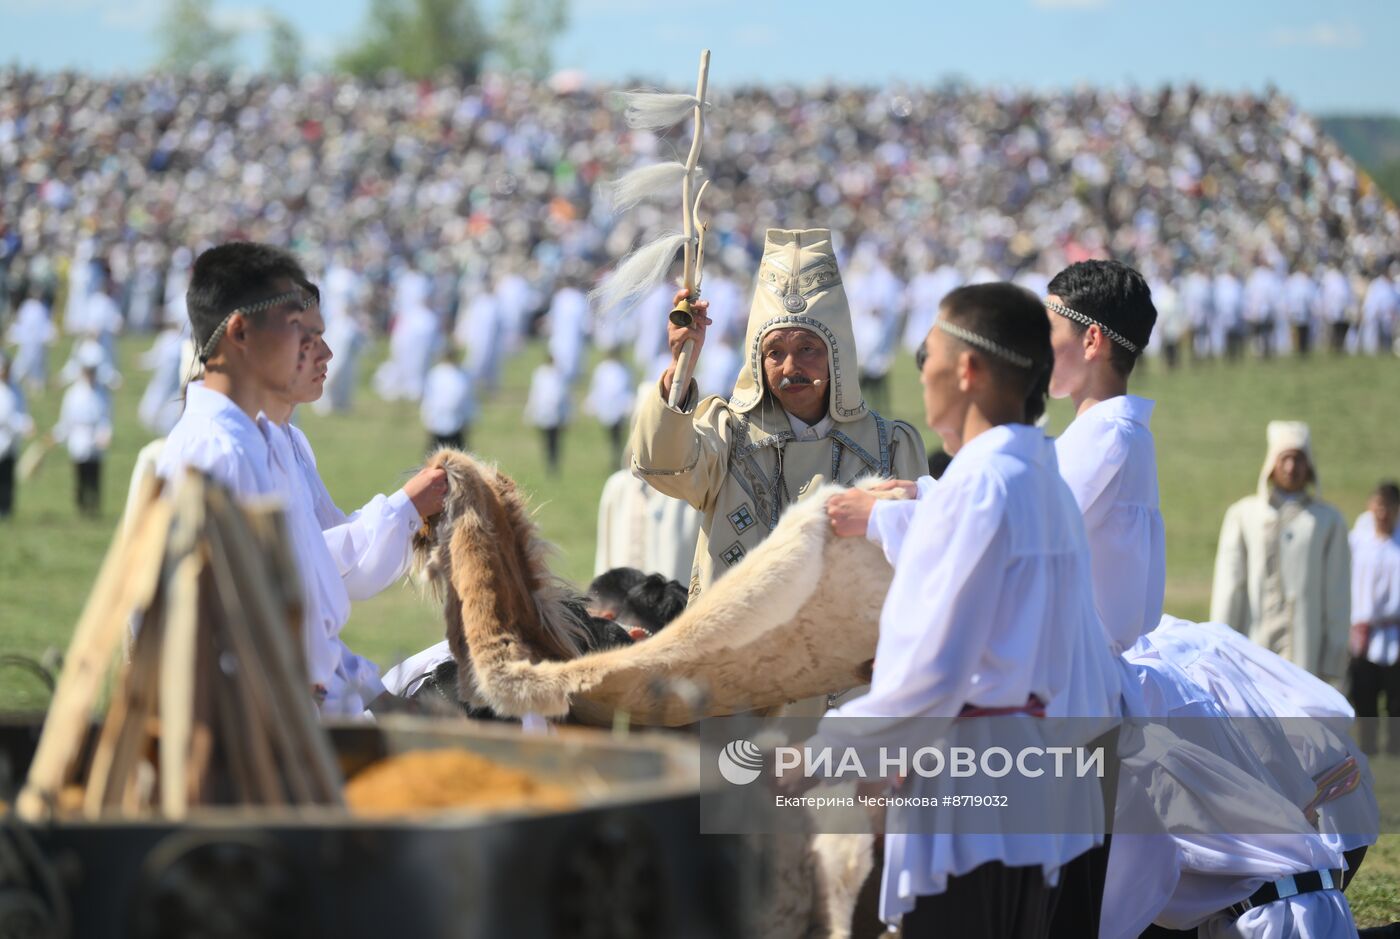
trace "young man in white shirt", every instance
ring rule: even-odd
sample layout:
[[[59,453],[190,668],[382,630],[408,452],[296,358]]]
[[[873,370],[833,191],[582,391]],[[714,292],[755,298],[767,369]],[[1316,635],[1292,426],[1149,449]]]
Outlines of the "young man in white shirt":
[[[299,466],[294,440],[268,415],[288,415],[306,392],[302,384],[323,382],[330,353],[320,335],[323,328],[314,290],[294,256],[270,246],[233,242],[208,250],[195,261],[188,294],[189,317],[206,379],[188,385],[185,411],[171,432],[157,464],[157,475],[166,480],[178,479],[185,466],[200,470],[230,489],[239,500],[274,494],[283,500],[303,588],[303,640],[310,682],[325,715],[356,716],[384,692],[372,665],[349,652],[338,637],[349,613],[350,592],[315,514],[315,498]]]
[[[0,352],[0,520],[9,518],[13,510],[14,482],[16,463],[22,440],[33,432],[33,422],[28,412],[23,393],[17,382],[11,383],[12,369],[8,359]]]
[[[92,516],[100,515],[101,471],[104,454],[111,442],[112,432],[110,398],[97,379],[101,363],[100,350],[94,349],[80,359],[80,373],[64,394],[59,419],[52,433],[53,440],[66,444],[75,470],[77,507],[81,514]]]
[[[1148,425],[1155,402],[1128,393],[1129,376],[1151,337],[1157,314],[1148,284],[1138,272],[1116,261],[1092,260],[1073,264],[1051,279],[1046,304],[1055,364],[1050,383],[1051,398],[1071,398],[1077,417],[1055,442],[1059,467],[1082,512],[1089,541],[1095,604],[1115,653],[1120,653],[1157,625],[1162,613],[1165,584],[1165,536],[1160,509],[1154,441]]]
[[[1083,744],[1116,724],[1121,708],[1120,670],[1105,642],[1089,586],[1088,555],[1081,515],[1056,466],[1054,445],[1033,424],[1043,411],[1051,363],[1048,322],[1036,297],[1011,284],[981,284],[950,292],[918,358],[928,422],[955,457],[937,485],[921,487],[912,523],[904,526],[883,615],[869,693],[825,715],[809,748],[854,748],[869,766],[880,746],[921,746],[948,733],[976,735],[980,713],[1001,712],[1010,723],[999,732],[1023,736],[1027,746],[1044,732],[1040,716],[1086,718]],[[1002,831],[959,831],[956,816],[937,834],[914,833],[892,815],[886,838],[882,918],[901,922],[905,936],[1050,936],[1064,867],[1079,867],[1101,841],[1104,803],[1097,786],[1039,804],[1034,811],[1061,821],[1056,833],[1031,834],[1001,815]],[[838,535],[866,536],[864,518],[850,525],[845,507],[827,504]],[[1072,913],[1085,921],[1079,936],[1097,932],[1098,904],[1090,898]],[[911,778],[900,795],[920,796],[933,781]]]
[[[1382,482],[1371,495],[1367,504],[1373,522],[1370,532],[1359,527],[1351,532],[1352,579],[1350,699],[1358,718],[1362,750],[1369,755],[1378,752],[1379,697],[1384,693],[1387,717],[1386,752],[1392,755],[1400,754],[1400,539],[1396,538],[1397,516],[1400,512],[1400,487],[1394,482]]]

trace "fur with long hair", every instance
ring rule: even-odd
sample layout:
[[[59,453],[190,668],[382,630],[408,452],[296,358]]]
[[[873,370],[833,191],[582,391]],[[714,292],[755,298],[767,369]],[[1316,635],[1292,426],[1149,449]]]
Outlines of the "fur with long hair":
[[[449,492],[443,509],[413,540],[414,572],[444,604],[447,640],[458,665],[458,689],[461,700],[475,707],[490,706],[500,693],[491,680],[505,663],[572,659],[582,652],[585,641],[573,590],[549,571],[548,559],[553,547],[542,538],[527,509],[527,502],[510,478],[461,451],[443,447],[426,464],[446,470]]]

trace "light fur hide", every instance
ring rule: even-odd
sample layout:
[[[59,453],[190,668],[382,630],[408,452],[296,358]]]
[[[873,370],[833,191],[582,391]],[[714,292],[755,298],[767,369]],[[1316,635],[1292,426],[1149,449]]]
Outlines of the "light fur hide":
[[[459,699],[478,708],[510,693],[495,686],[503,664],[571,658],[579,654],[584,642],[576,617],[565,602],[573,595],[567,585],[550,572],[547,562],[552,547],[541,538],[527,510],[526,501],[509,477],[457,450],[445,448],[435,452],[426,465],[446,470],[449,492],[442,512],[433,518],[425,536],[422,531],[414,537],[414,568],[443,601],[447,640],[458,665]],[[489,663],[485,670],[476,666],[482,661]]]
[[[656,636],[635,645],[577,657],[577,629],[564,602],[570,591],[546,569],[546,550],[512,481],[461,452],[443,449],[429,463],[448,469],[450,494],[443,514],[433,521],[431,540],[418,539],[420,566],[445,599],[448,639],[459,665],[459,689],[465,702],[491,707],[501,717],[573,715],[586,723],[608,724],[619,709],[640,725],[681,726],[705,717],[738,713],[848,689],[869,679],[864,670],[875,654],[880,610],[893,573],[879,548],[863,538],[835,538],[825,511],[826,499],[845,487],[827,484],[791,507],[770,536]]]

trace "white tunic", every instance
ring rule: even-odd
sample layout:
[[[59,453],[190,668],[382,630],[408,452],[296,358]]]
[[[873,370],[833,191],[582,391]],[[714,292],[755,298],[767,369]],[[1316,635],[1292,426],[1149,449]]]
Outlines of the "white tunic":
[[[594,370],[584,406],[586,412],[594,416],[605,426],[611,427],[625,420],[631,413],[634,403],[633,381],[630,372],[622,362],[610,358],[601,360]]]
[[[1373,279],[1368,286],[1362,304],[1359,341],[1360,349],[1369,354],[1388,351],[1380,348],[1382,338],[1387,337],[1393,340],[1395,335],[1395,321],[1400,308],[1400,299],[1395,286],[1387,277],[1380,276]]]
[[[450,436],[456,434],[472,422],[476,414],[476,404],[471,376],[463,369],[449,362],[441,362],[428,371],[420,413],[423,426],[432,434],[439,436]]]
[[[1185,668],[1197,683],[1207,689],[1225,712],[1243,722],[1254,745],[1277,724],[1307,779],[1322,779],[1347,761],[1355,761],[1360,782],[1352,791],[1322,802],[1317,808],[1317,826],[1326,844],[1339,851],[1347,851],[1376,842],[1380,820],[1369,763],[1349,733],[1354,714],[1345,699],[1333,687],[1221,624],[1191,622],[1164,615],[1161,625],[1148,637],[1154,646]],[[1285,776],[1283,755],[1271,752],[1264,757],[1277,778]],[[1317,796],[1316,790],[1304,799],[1310,802]]]
[[[465,351],[464,364],[487,391],[495,389],[498,383],[503,350],[503,330],[500,304],[494,295],[484,291],[476,294],[460,313],[454,332],[454,339]]]
[[[1285,312],[1290,323],[1300,326],[1310,324],[1313,320],[1318,301],[1318,287],[1309,275],[1300,271],[1291,274],[1285,282],[1283,299]]]
[[[375,373],[374,381],[377,393],[386,400],[419,400],[422,396],[423,382],[441,340],[441,329],[437,315],[424,305],[415,305],[401,311],[392,328],[390,336],[390,356]]]
[[[109,444],[112,432],[110,401],[105,391],[88,383],[85,377],[80,376],[66,391],[62,401],[59,419],[52,433],[55,441],[65,443],[71,459],[75,462],[85,462],[101,458]]]
[[[1365,658],[1376,665],[1393,666],[1400,660],[1400,542],[1396,538],[1379,535],[1372,526],[1370,531],[1353,531],[1350,536],[1352,556],[1352,621],[1371,623],[1370,638],[1365,650]]]
[[[402,488],[387,496],[377,494],[361,508],[348,516],[338,508],[321,479],[313,451],[306,436],[298,427],[288,424],[285,428],[290,437],[297,463],[311,494],[312,506],[331,556],[352,601],[362,601],[379,593],[406,575],[412,559],[411,540],[423,521],[406,491]]]
[[[1116,655],[1132,645],[1137,638],[1155,627],[1162,616],[1166,572],[1164,527],[1159,501],[1155,447],[1149,424],[1154,402],[1137,396],[1123,395],[1104,400],[1078,416],[1055,442],[1059,468],[1082,511],[1090,550],[1095,604]]]
[[[1124,736],[1114,842],[1108,869],[1101,939],[1136,936],[1150,920],[1177,930],[1203,925],[1202,935],[1269,937],[1347,935],[1328,931],[1350,922],[1350,911],[1338,889],[1262,906],[1235,920],[1216,914],[1270,881],[1303,871],[1342,868],[1341,852],[1324,844],[1294,803],[1277,791],[1277,784],[1207,691],[1199,687],[1146,637],[1124,656],[1140,686],[1141,696],[1124,695],[1131,717],[1153,722]],[[1310,927],[1299,933],[1277,930],[1298,920]]]
[[[572,384],[578,377],[581,371],[588,327],[589,309],[586,294],[574,287],[565,287],[555,294],[548,312],[549,335],[548,344],[549,351],[566,382]]]
[[[961,284],[961,278],[956,269],[946,264],[932,271],[917,274],[906,287],[905,306],[908,311],[902,342],[907,351],[913,352],[922,344],[931,328],[943,298]]]
[[[368,341],[364,328],[352,314],[342,313],[326,313],[324,340],[334,354],[328,363],[323,395],[311,405],[318,414],[350,411],[354,392],[358,379],[358,362]]]
[[[313,496],[296,466],[296,458],[289,434],[262,418],[255,422],[224,395],[207,389],[201,381],[187,386],[185,411],[171,432],[157,462],[157,474],[164,480],[178,479],[186,466],[202,471],[226,487],[241,501],[270,496],[282,501],[299,569],[303,601],[302,637],[310,684],[324,686],[328,693],[321,712],[329,716],[355,716],[363,713],[364,705],[382,690],[371,666],[365,671],[339,640],[339,633],[349,615],[350,599],[315,517]]]
[[[7,333],[6,341],[18,347],[10,378],[17,384],[43,384],[47,375],[47,348],[55,340],[56,330],[50,319],[48,310],[42,302],[32,297],[22,303]]]
[[[167,435],[178,419],[183,405],[180,394],[182,347],[186,340],[183,330],[165,329],[158,335],[152,347],[143,358],[143,365],[153,373],[138,407],[138,415],[144,427],[159,436]]]
[[[1116,722],[1120,707],[1120,674],[1093,608],[1083,524],[1071,494],[1058,473],[1053,444],[1034,426],[1005,425],[980,434],[961,449],[938,484],[922,494],[896,559],[894,578],[883,609],[872,684],[867,694],[826,715],[810,747],[855,748],[867,765],[878,765],[878,748],[929,740],[950,727],[963,706],[1023,707],[1032,694],[1045,703],[1047,717],[1096,718],[1085,722],[1083,743]],[[994,860],[1015,866],[1038,865],[1052,882],[1061,866],[1102,840],[1083,821],[1102,811],[1096,798],[1046,809],[1064,813],[1066,834],[967,833],[930,835],[892,833],[886,837],[886,867],[882,914],[889,921],[912,909],[917,896],[943,892],[947,879]],[[1042,732],[1037,719],[1025,716],[1015,725],[1030,738]],[[977,733],[978,719],[960,723],[961,733]],[[928,780],[912,779],[912,795]]]
[[[1322,317],[1327,323],[1332,324],[1346,321],[1353,301],[1353,294],[1351,286],[1346,276],[1336,268],[1327,268],[1322,275],[1320,285],[1320,299],[1319,304]]]
[[[20,441],[33,430],[33,422],[28,412],[24,395],[17,385],[0,382],[0,459],[18,455]]]
[[[540,428],[554,428],[567,423],[570,411],[570,401],[567,381],[558,368],[546,363],[537,367],[532,376],[524,415],[531,425]]]
[[[693,562],[701,521],[700,513],[684,501],[665,495],[624,469],[610,475],[600,496],[594,570],[594,576],[618,567],[632,567],[648,573],[658,573],[689,587]]]

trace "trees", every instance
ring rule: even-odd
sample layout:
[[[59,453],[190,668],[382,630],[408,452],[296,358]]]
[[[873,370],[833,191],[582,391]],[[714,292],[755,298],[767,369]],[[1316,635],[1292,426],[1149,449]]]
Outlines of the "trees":
[[[213,15],[212,0],[168,0],[158,28],[161,51],[161,65],[174,71],[187,72],[196,68],[228,69],[232,66],[236,32],[218,24]]]
[[[367,21],[358,42],[339,56],[336,65],[353,74],[370,77],[385,69],[394,69],[412,78],[427,78],[445,69],[452,69],[468,81],[475,78],[488,56],[509,69],[526,69],[539,76],[547,73],[551,65],[550,46],[567,24],[567,0],[507,0],[494,31],[483,21],[475,0],[371,0]]]
[[[489,36],[473,0],[371,0],[366,26],[358,43],[340,55],[335,64],[354,75],[371,76],[391,67],[412,78],[428,78],[444,68],[454,69],[466,80],[473,80],[479,72],[489,44]]]
[[[303,47],[300,35],[288,19],[268,9],[265,13],[265,28],[268,42],[267,65],[269,72],[282,79],[293,79],[300,73],[303,59]]]
[[[493,51],[507,69],[528,71],[539,77],[548,73],[551,66],[551,45],[567,25],[567,9],[565,0],[508,0],[497,32]]]

